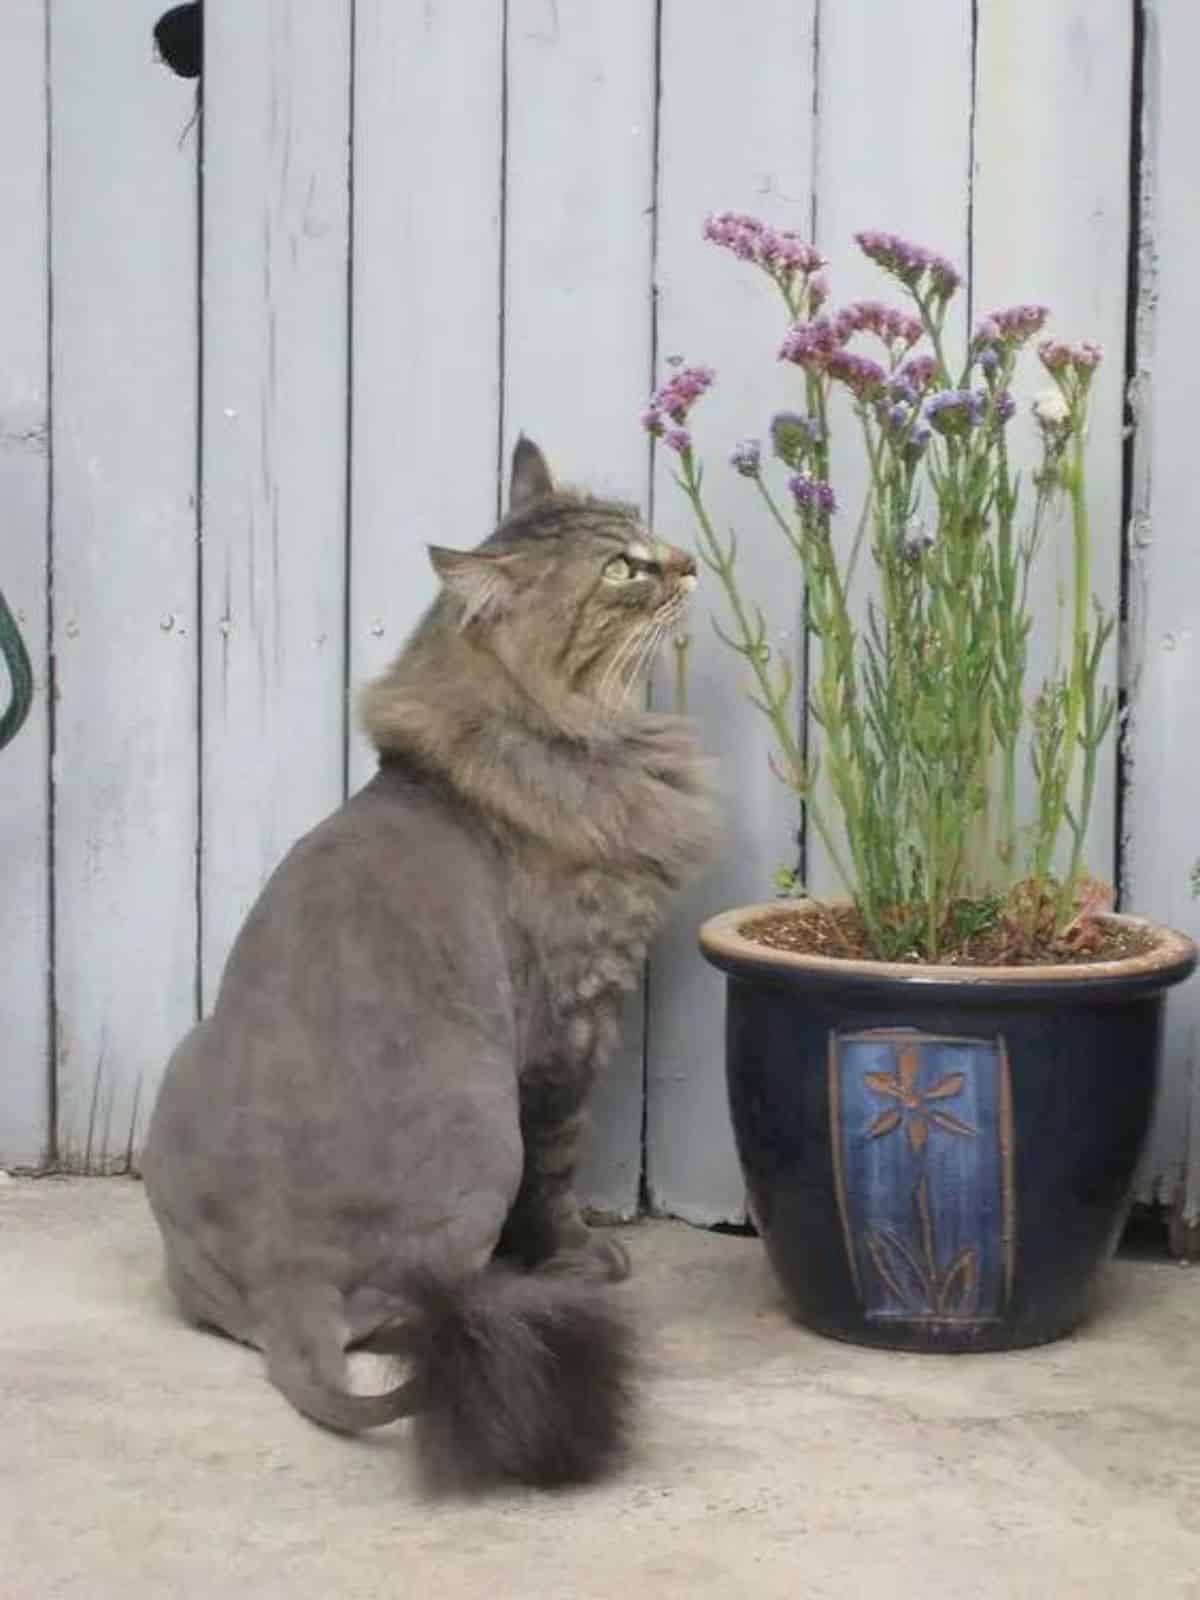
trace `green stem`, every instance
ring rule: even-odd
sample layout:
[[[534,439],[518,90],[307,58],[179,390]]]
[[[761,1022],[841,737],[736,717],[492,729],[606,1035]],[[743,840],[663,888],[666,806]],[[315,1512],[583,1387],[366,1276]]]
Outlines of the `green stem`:
[[[1073,635],[1064,727],[1059,811],[1056,820],[1056,831],[1069,800],[1077,747],[1080,741],[1088,672],[1088,638],[1087,617],[1090,598],[1090,540],[1083,465],[1084,423],[1081,415],[1072,440],[1070,460],[1067,470],[1072,517],[1073,551]],[[1060,890],[1060,916],[1064,903],[1069,904],[1074,884],[1072,868]],[[1078,860],[1082,850],[1082,841],[1077,839],[1072,860]]]
[[[686,634],[676,635],[673,641],[675,655],[674,670],[674,696],[676,714],[686,717],[688,709],[688,679],[687,675],[688,653],[691,642],[690,636]]]
[[[747,614],[734,576],[732,555],[723,550],[705,507],[691,454],[687,451],[681,459],[683,476],[680,482],[692,506],[701,532],[702,554],[707,566],[717,575],[730,606],[740,638],[739,651],[749,663],[762,698],[756,701],[769,721],[789,771],[791,785],[807,809],[837,875],[847,894],[854,898],[854,882],[809,782],[802,749],[788,720],[787,703],[772,681],[758,635]],[[792,534],[760,481],[765,500],[791,540]]]

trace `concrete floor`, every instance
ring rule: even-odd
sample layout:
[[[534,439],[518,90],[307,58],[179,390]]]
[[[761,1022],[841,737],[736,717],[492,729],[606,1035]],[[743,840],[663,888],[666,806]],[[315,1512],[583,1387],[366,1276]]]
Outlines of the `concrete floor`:
[[[622,1600],[753,1596],[753,1600],[895,1600],[939,1594],[949,1600],[1200,1596],[1200,1270],[1124,1260],[1111,1269],[1105,1313],[1075,1340],[1019,1356],[933,1359],[879,1354],[831,1344],[796,1329],[783,1315],[757,1243],[659,1222],[628,1230],[636,1297],[653,1344],[640,1457],[617,1482],[554,1498],[519,1491],[471,1504],[423,1504],[413,1493],[403,1429],[345,1441],[306,1424],[264,1382],[255,1353],[179,1325],[159,1286],[157,1245],[138,1185],[117,1181],[0,1181],[0,1594],[7,1600],[367,1599]]]

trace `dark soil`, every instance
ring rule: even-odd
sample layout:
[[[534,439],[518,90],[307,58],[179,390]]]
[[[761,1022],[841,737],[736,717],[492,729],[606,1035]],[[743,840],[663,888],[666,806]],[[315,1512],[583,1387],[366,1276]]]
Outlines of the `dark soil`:
[[[939,954],[938,964],[964,967],[1082,965],[1119,960],[1150,952],[1157,942],[1153,931],[1116,924],[1102,917],[1089,920],[1083,938],[1078,929],[1057,935],[1022,938],[1001,918]],[[869,961],[877,959],[858,911],[854,907],[806,902],[803,908],[785,907],[742,924],[738,930],[744,937],[770,948],[804,954]],[[920,966],[924,958],[914,951],[890,958]]]

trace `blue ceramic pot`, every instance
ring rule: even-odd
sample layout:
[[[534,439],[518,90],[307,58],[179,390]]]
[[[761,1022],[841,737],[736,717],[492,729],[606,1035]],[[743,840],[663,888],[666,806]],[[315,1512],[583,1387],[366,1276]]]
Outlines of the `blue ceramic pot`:
[[[1190,938],[1162,928],[1150,953],[1109,963],[1035,968],[960,968],[849,961],[792,954],[755,944],[737,930],[779,904],[728,911],[705,924],[699,936],[704,957],[727,974],[726,1069],[732,1120],[752,1214],[779,1280],[802,1323],[830,1337],[887,1348],[948,1353],[1018,1348],[1060,1338],[1085,1318],[1099,1269],[1116,1247],[1153,1110],[1167,989],[1193,971],[1198,953]]]

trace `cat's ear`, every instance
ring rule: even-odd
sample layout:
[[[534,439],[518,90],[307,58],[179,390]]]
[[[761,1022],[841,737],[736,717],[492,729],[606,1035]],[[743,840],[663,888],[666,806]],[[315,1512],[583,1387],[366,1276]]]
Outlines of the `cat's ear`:
[[[428,547],[431,565],[445,589],[457,597],[464,607],[463,626],[478,617],[494,618],[505,610],[513,593],[512,554],[475,550],[463,552],[432,545]]]
[[[554,493],[554,484],[543,454],[534,442],[521,433],[513,451],[510,481],[509,512],[519,512],[529,505]]]

